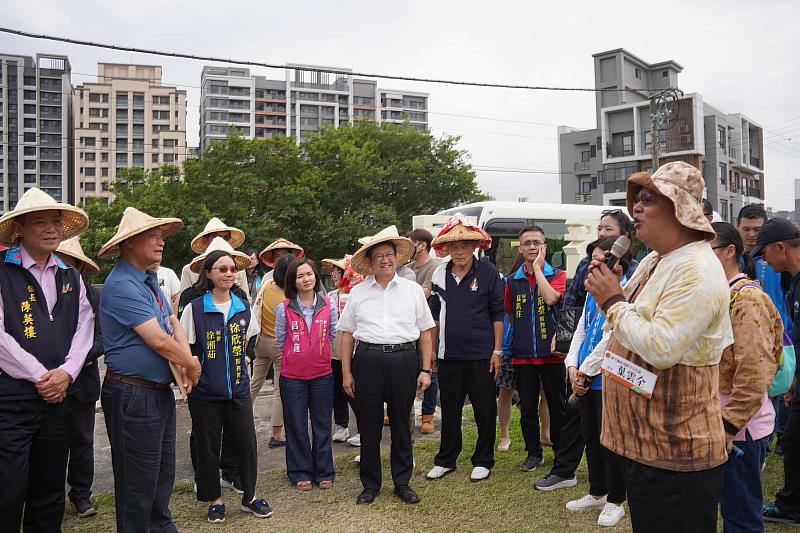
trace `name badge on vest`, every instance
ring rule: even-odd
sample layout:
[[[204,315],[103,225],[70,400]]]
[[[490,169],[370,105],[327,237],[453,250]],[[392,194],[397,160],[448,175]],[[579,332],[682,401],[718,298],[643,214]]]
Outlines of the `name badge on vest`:
[[[623,386],[644,397],[650,399],[653,393],[658,376],[642,367],[617,355],[610,351],[606,351],[602,364],[602,371],[610,378],[616,381]]]

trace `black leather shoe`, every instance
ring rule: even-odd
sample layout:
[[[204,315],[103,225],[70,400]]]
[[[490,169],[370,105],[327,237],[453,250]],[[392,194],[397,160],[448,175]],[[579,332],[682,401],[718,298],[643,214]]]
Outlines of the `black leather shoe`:
[[[374,502],[379,493],[380,492],[372,489],[364,489],[359,495],[356,502],[358,504],[370,504]]]
[[[419,496],[408,486],[396,486],[394,490],[394,494],[399,498],[406,504],[417,504],[420,500]]]

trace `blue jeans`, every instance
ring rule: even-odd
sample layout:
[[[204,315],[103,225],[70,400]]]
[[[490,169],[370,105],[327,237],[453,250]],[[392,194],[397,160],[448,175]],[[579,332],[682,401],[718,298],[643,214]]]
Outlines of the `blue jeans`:
[[[326,480],[333,480],[335,475],[331,443],[331,420],[333,408],[333,373],[309,380],[294,379],[281,375],[280,380],[281,396],[287,445],[285,451],[288,478],[294,484],[304,481],[320,482]],[[311,420],[311,440],[309,440],[308,429],[309,415]]]
[[[789,407],[783,402],[783,395],[770,398],[772,402],[776,415],[774,433],[783,433],[789,414]]]
[[[115,489],[116,521],[118,533],[161,532],[178,532],[168,507],[175,479],[176,440],[176,421],[175,400],[171,389],[151,389],[117,381],[106,379],[103,384],[101,401],[111,447]]]
[[[435,413],[439,388],[438,372],[432,372],[430,376],[431,380],[430,387],[423,393],[423,397],[421,411],[423,415],[429,415]]]
[[[732,453],[725,466],[725,472],[720,504],[720,508],[723,521],[723,532],[728,533],[739,533],[764,532],[762,516],[763,497],[761,479],[761,469],[766,457],[766,451],[770,437],[766,437],[753,441],[749,431],[745,431],[745,441],[734,441],[735,445],[745,453],[740,457],[736,457]]]

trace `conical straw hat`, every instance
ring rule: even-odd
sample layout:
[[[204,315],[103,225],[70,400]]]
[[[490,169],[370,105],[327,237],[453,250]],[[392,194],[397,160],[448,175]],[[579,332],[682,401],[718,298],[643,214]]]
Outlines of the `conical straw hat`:
[[[207,248],[205,252],[193,259],[190,265],[190,270],[195,273],[199,273],[203,263],[208,255],[212,252],[217,250],[227,252],[233,257],[235,265],[239,271],[244,270],[249,267],[251,260],[245,253],[234,250],[230,243],[221,237],[217,236],[212,241]]]
[[[210,234],[221,232],[230,232],[230,237],[229,242],[233,248],[238,248],[245,240],[245,233],[240,229],[226,225],[218,217],[213,217],[206,225],[203,231],[194,238],[191,242],[191,249],[198,254],[204,253],[205,249],[202,238]]]
[[[274,267],[275,260],[274,257],[274,251],[280,249],[288,249],[293,250],[293,254],[297,257],[304,257],[304,252],[303,248],[283,238],[278,238],[264,249],[259,255],[262,261],[270,267]]]
[[[351,261],[351,267],[357,272],[364,275],[368,275],[373,274],[366,253],[370,248],[379,244],[389,242],[394,242],[396,247],[397,261],[397,266],[402,265],[409,261],[414,253],[414,246],[411,240],[404,237],[399,236],[396,226],[392,225],[382,230],[378,234],[371,236],[362,238],[357,241],[363,246],[353,254]]]
[[[77,236],[88,227],[89,221],[87,214],[80,208],[67,204],[58,202],[48,194],[37,188],[31,188],[24,193],[13,210],[0,217],[0,245],[10,246],[14,245],[18,237],[18,229],[14,219],[20,216],[29,213],[41,211],[56,210],[61,210],[64,233],[64,240]]]
[[[113,238],[108,241],[101,249],[98,255],[100,258],[120,255],[119,245],[127,239],[151,229],[160,227],[162,231],[162,236],[165,238],[179,231],[183,226],[183,222],[177,218],[155,218],[133,207],[127,207],[124,212],[116,234]]]
[[[78,237],[73,237],[62,242],[59,246],[56,252],[57,255],[67,255],[84,263],[85,267],[84,267],[86,275],[89,276],[96,274],[101,269],[94,261],[84,254]]]

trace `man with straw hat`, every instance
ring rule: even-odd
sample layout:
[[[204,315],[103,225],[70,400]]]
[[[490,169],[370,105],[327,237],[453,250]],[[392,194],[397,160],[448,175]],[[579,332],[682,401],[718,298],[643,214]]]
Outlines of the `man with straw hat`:
[[[79,235],[88,225],[88,217],[80,208],[58,202],[38,188],[27,190],[14,209],[0,218],[0,244],[10,248],[0,253],[0,480],[0,522],[5,529],[18,531],[22,519],[25,531],[60,531],[64,508],[66,470],[69,448],[70,402],[63,401],[73,391],[69,387],[79,375],[92,345],[94,320],[86,288],[78,273],[54,254],[62,240]]]
[[[633,219],[638,237],[654,251],[643,260],[625,287],[603,262],[593,261],[585,284],[606,317],[606,328],[612,332],[603,362],[603,404],[601,444],[607,449],[628,459],[626,479],[629,508],[634,531],[662,532],[715,532],[725,464],[728,458],[725,433],[739,431],[723,423],[719,398],[719,363],[723,350],[734,342],[729,314],[730,294],[724,270],[708,242],[716,237],[714,230],[703,213],[701,200],[705,184],[699,170],[682,161],[663,164],[653,175],[642,172],[631,175],[627,187],[627,208]]]
[[[203,254],[215,237],[221,237],[229,243],[233,249],[237,248],[243,244],[245,240],[245,233],[240,229],[226,225],[218,217],[212,217],[206,225],[203,231],[198,234],[191,242],[191,249],[198,254]],[[181,272],[180,285],[180,291],[183,291],[196,283],[199,277],[197,273],[191,270],[191,263],[184,266]],[[241,271],[237,273],[236,284],[247,292],[248,285],[246,271]]]
[[[343,388],[350,397],[355,398],[361,435],[360,476],[364,489],[356,500],[359,505],[374,502],[381,488],[380,444],[383,424],[383,403],[387,404],[392,438],[391,451],[391,466],[395,495],[408,504],[419,503],[419,497],[409,486],[413,465],[411,430],[408,422],[417,390],[424,391],[430,384],[432,341],[430,331],[435,325],[421,287],[415,282],[399,277],[396,273],[397,265],[406,263],[413,255],[413,242],[398,235],[396,228],[391,227],[372,238],[352,256],[351,265],[355,271],[366,276],[366,280],[354,288],[336,329],[342,332],[341,349]],[[353,355],[354,341],[358,343]]]
[[[170,362],[189,370],[184,385],[188,392],[197,383],[201,370],[200,363],[191,354],[187,338],[167,299],[159,287],[156,275],[149,267],[163,258],[164,239],[181,229],[183,223],[178,218],[155,218],[129,206],[124,212],[116,234],[100,250],[99,257],[120,256],[105,282],[101,298],[99,315],[103,332],[106,370],[101,399],[112,453],[115,487],[116,522],[118,531],[177,531],[168,507],[175,476],[176,416],[174,396],[169,386],[173,378]]]
[[[473,470],[469,479],[475,482],[487,479],[494,464],[497,406],[495,396],[495,381],[499,373],[502,359],[504,297],[503,288],[497,269],[489,262],[478,261],[474,255],[476,248],[488,249],[491,245],[491,237],[483,230],[467,223],[460,213],[453,216],[432,242],[432,246],[439,255],[450,255],[450,261],[437,267],[431,281],[430,308],[438,329],[438,366],[442,422],[440,449],[434,460],[435,465],[426,476],[429,480],[438,479],[455,470],[462,446],[461,420],[465,397],[469,395],[477,425],[478,437],[472,458]]]
[[[100,396],[100,383],[98,360],[103,354],[102,337],[99,320],[95,320],[93,344],[80,373],[73,383],[69,399],[71,413],[69,459],[67,473],[67,482],[70,487],[68,497],[79,517],[83,518],[97,514],[97,508],[90,500],[94,474],[94,452],[95,405]],[[61,259],[79,272],[84,280],[88,299],[95,317],[98,313],[100,296],[87,279],[100,271],[97,264],[83,253],[78,236],[61,242],[56,252]]]
[[[302,247],[286,239],[281,237],[269,244],[259,255],[260,259],[269,267],[274,268],[276,261],[284,255],[291,254],[298,258],[304,256],[304,251]],[[273,280],[273,272],[271,271],[265,275],[266,280]]]

